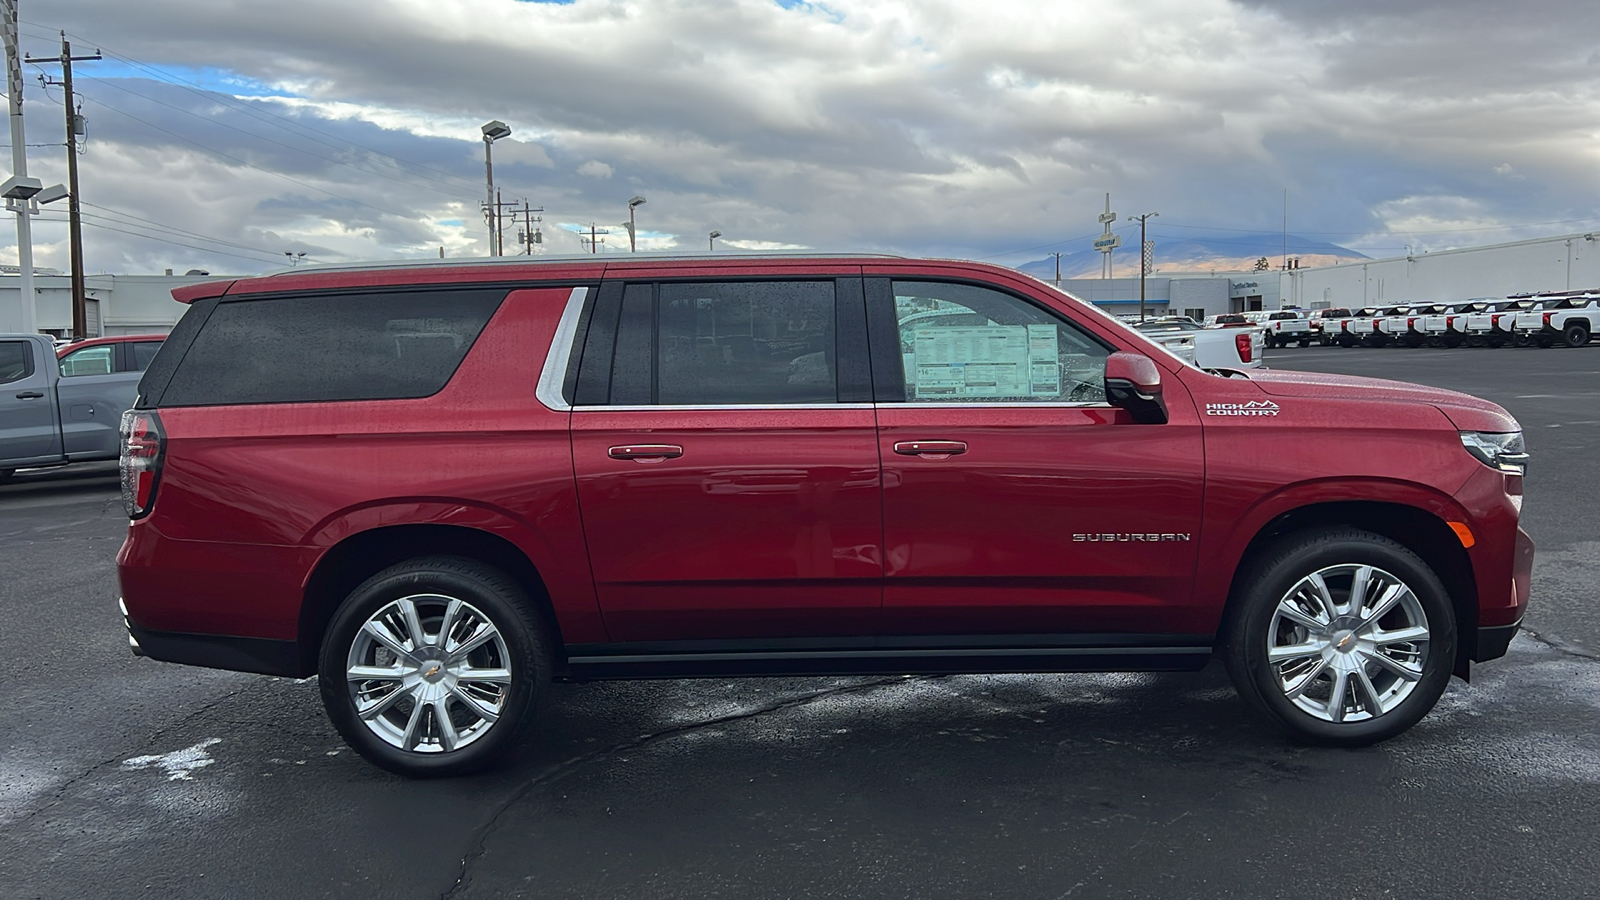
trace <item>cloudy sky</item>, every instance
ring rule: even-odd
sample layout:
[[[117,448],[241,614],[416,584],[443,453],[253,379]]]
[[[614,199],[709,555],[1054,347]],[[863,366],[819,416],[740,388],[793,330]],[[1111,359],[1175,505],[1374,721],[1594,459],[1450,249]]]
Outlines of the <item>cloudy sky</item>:
[[[285,250],[317,262],[486,253],[482,123],[500,118],[514,130],[493,149],[503,199],[544,207],[540,252],[579,252],[578,227],[605,230],[603,252],[626,251],[627,200],[637,194],[640,248],[704,250],[714,228],[721,247],[848,249],[980,258],[1015,264],[1088,246],[1107,191],[1120,214],[1160,211],[1150,230],[1157,241],[1240,236],[1240,256],[1272,253],[1249,236],[1283,228],[1286,190],[1289,232],[1378,256],[1600,229],[1600,3],[1584,0],[1340,0],[1145,0],[991,3],[962,0],[701,0],[532,2],[506,0],[19,0],[24,52],[57,56],[62,29],[78,53],[104,53],[74,68],[88,134],[80,166],[89,272],[258,272],[286,265]],[[60,66],[24,66],[30,175],[65,180],[61,91],[38,82]],[[35,226],[36,264],[66,269],[66,228],[54,209]],[[14,228],[0,224],[0,262],[15,261]]]

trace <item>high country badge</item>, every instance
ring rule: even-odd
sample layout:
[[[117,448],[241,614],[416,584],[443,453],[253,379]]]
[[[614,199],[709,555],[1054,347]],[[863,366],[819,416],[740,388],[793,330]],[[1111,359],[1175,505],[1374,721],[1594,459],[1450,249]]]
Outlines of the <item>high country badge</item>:
[[[1206,403],[1205,414],[1209,416],[1277,416],[1280,408],[1275,402],[1262,400],[1243,403]]]

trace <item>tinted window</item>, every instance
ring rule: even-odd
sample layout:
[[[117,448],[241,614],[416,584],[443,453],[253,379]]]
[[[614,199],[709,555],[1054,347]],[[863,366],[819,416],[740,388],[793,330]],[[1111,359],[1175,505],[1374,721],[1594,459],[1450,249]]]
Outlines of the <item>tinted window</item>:
[[[224,302],[218,305],[188,349],[160,400],[162,405],[177,406],[411,398],[433,395],[445,385],[507,292],[499,289],[321,296]]]
[[[0,341],[0,385],[20,380],[32,374],[31,354],[26,341]]]
[[[161,341],[146,341],[144,342],[134,342],[130,345],[134,371],[145,371],[161,346]]]
[[[114,345],[100,345],[73,351],[60,359],[61,374],[65,377],[88,375],[100,375],[112,373]]]
[[[1104,402],[1104,368],[1109,351],[1068,322],[1043,309],[1000,291],[970,285],[895,281],[893,287],[906,401],[1034,402]]]
[[[692,284],[664,283],[659,286],[656,351],[656,401],[664,405],[695,405],[832,403],[837,401],[835,362],[835,290],[833,282],[753,282]],[[619,357],[627,341],[625,320],[617,338]]]

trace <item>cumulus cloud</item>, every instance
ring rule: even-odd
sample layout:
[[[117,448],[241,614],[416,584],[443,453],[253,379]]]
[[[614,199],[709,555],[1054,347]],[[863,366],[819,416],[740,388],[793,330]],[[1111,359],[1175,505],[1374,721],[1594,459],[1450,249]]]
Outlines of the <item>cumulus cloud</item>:
[[[493,147],[501,195],[544,208],[548,220],[612,228],[604,252],[626,247],[626,199],[640,193],[640,246],[700,248],[712,228],[725,233],[718,246],[878,250],[1023,260],[1040,247],[1094,234],[1105,191],[1121,212],[1162,211],[1152,234],[1164,241],[1205,228],[1276,231],[1287,187],[1291,230],[1370,251],[1426,240],[1450,244],[1530,235],[1515,225],[1582,219],[1600,201],[1592,123],[1600,116],[1600,71],[1569,36],[1597,30],[1600,6],[1541,0],[1515,7],[1487,0],[1305,4],[1284,0],[1131,0],[1116,4],[974,4],[960,0],[832,0],[824,6],[765,0],[533,3],[504,0],[286,0],[273,4],[58,0],[24,10],[24,50],[43,56],[55,28],[111,53],[105,78],[88,62],[77,69],[92,130],[82,194],[106,218],[85,232],[90,270],[147,271],[165,265],[244,271],[277,265],[286,249],[324,260],[485,252],[482,122],[501,118],[514,132]],[[60,108],[35,86],[28,90],[30,140],[60,131]],[[41,264],[65,267],[62,227],[46,221],[38,227]],[[545,226],[543,251],[582,250],[573,230]],[[34,151],[35,173],[60,178],[59,152]],[[195,85],[175,83],[171,72],[218,74]]]

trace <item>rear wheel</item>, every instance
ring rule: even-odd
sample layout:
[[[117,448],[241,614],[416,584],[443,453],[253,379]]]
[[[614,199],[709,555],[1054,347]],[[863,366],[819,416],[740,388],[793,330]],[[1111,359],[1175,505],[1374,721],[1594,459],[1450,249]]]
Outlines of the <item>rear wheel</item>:
[[[1590,339],[1590,330],[1584,323],[1571,323],[1566,326],[1562,333],[1562,338],[1566,346],[1574,348],[1582,346],[1588,343]]]
[[[1298,343],[1299,347],[1304,348],[1309,347],[1311,343],[1311,339],[1307,338],[1301,338]]]
[[[355,589],[336,612],[323,643],[319,669],[321,697],[331,720],[346,742],[369,761],[394,773],[417,777],[451,776],[486,769],[515,748],[533,718],[537,701],[550,677],[550,648],[529,596],[514,581],[492,567],[465,558],[437,556],[414,559],[385,569]]]
[[[1453,610],[1439,578],[1419,557],[1392,540],[1356,529],[1330,529],[1293,535],[1253,564],[1225,630],[1225,660],[1240,696],[1258,716],[1301,741],[1334,746],[1362,746],[1384,740],[1407,730],[1431,710],[1446,687],[1455,660],[1456,636]]]
[[[1535,337],[1534,340],[1540,348],[1549,348],[1553,346],[1555,339],[1553,335],[1541,334]]]

